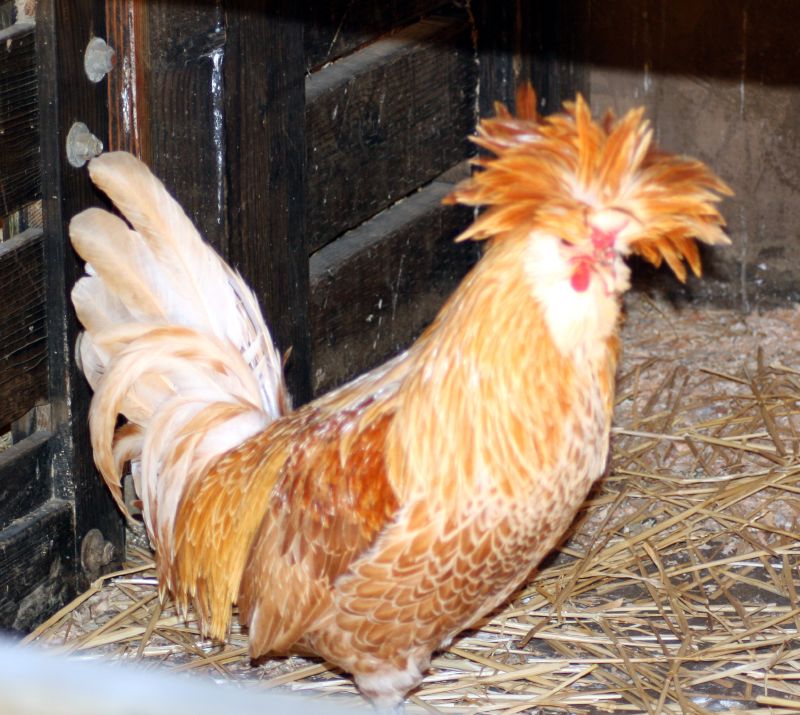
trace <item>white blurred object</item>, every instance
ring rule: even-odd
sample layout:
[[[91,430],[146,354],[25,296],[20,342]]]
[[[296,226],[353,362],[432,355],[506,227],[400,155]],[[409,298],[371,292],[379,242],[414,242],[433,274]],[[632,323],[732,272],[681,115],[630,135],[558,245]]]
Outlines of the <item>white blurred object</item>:
[[[0,641],[0,714],[5,715],[229,715],[328,715],[367,714],[373,711],[359,699],[343,697],[340,702],[324,702],[306,695],[292,695],[250,691],[234,686],[218,686],[191,676],[170,674],[164,671],[148,670],[125,664],[79,661],[56,655],[32,646],[22,646],[9,641]]]

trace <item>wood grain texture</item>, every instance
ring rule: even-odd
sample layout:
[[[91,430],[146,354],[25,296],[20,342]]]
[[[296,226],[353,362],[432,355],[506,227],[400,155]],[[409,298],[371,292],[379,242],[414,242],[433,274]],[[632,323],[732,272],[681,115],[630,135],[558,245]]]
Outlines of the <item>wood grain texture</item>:
[[[40,431],[23,440],[0,453],[0,530],[4,529],[13,521],[44,503],[50,497],[51,489],[48,471],[49,457],[49,440],[52,435],[48,432]]]
[[[226,219],[225,178],[226,149],[223,123],[224,103],[223,62],[225,53],[226,31],[222,11],[217,2],[197,3],[177,3],[170,0],[154,0],[138,7],[144,16],[137,19],[141,32],[137,40],[138,52],[136,72],[139,91],[135,111],[141,139],[142,158],[176,198],[201,232],[224,256],[228,255]]]
[[[39,127],[37,81],[37,63],[34,27],[26,24],[13,26],[0,32],[0,158],[0,220],[41,196],[39,146]]]
[[[45,401],[48,395],[46,303],[46,289],[42,230],[31,229],[7,241],[0,243],[0,343],[0,433],[6,431],[10,423],[30,410],[38,402]]]
[[[513,108],[516,88],[520,83],[530,81],[536,89],[542,113],[558,111],[565,100],[574,98],[577,91],[587,93],[588,85],[584,62],[586,9],[585,0],[565,0],[555,3],[532,3],[525,0],[510,0],[500,3],[489,0],[476,0],[471,4],[476,30],[476,46],[480,67],[480,116],[494,115],[494,102],[499,101]]]
[[[435,182],[393,206],[313,255],[311,259],[310,319],[314,344],[313,363],[313,384],[315,393],[319,394],[380,363],[409,344],[433,318],[444,300],[477,258],[479,249],[474,243],[455,244],[452,238],[470,222],[471,212],[465,209],[441,205],[441,200],[454,187],[446,182]]]
[[[451,4],[440,0],[398,0],[386,3],[375,2],[371,0],[312,0],[306,4],[305,25],[305,61],[307,70],[312,71],[324,63],[333,61],[399,27],[418,19],[423,15]]]
[[[529,72],[527,58],[523,53],[525,44],[530,38],[528,28],[521,28],[518,21],[528,4],[521,0],[509,0],[499,3],[488,0],[476,0],[471,4],[474,19],[476,51],[479,55],[479,71],[480,75],[479,96],[479,113],[482,117],[494,115],[494,103],[499,101],[510,107],[513,103],[515,87]]]
[[[592,102],[597,111],[609,105],[620,111],[643,104],[656,129],[659,144],[667,150],[696,157],[712,166],[734,189],[736,197],[722,204],[733,246],[704,254],[704,278],[679,287],[668,273],[634,272],[634,277],[650,291],[656,286],[674,297],[726,304],[746,312],[765,305],[786,305],[786,300],[796,301],[800,295],[798,273],[800,262],[800,210],[797,199],[800,182],[800,90],[796,79],[800,74],[800,55],[797,50],[797,31],[800,21],[800,4],[791,0],[775,0],[767,6],[756,5],[750,0],[734,0],[721,4],[708,0],[611,0],[607,2],[584,0],[587,23],[585,49],[588,62]]]
[[[75,580],[73,575],[76,567],[72,551],[63,547],[73,538],[73,506],[65,501],[52,499],[20,518],[0,532],[0,628],[23,633],[28,631],[71,599],[75,593]]]
[[[545,114],[561,111],[563,102],[574,99],[579,92],[588,97],[590,89],[585,40],[589,15],[586,11],[585,0],[566,0],[556,3],[526,3],[522,0],[515,0],[519,8],[516,33],[520,37],[518,53],[527,66],[520,78],[524,81],[531,80],[540,97],[540,111]]]
[[[377,42],[317,72],[307,80],[308,186],[308,247],[312,252],[374,215],[467,156],[472,150],[466,138],[474,129],[475,62],[469,43],[468,22],[457,17],[422,21],[386,39]]]
[[[144,69],[140,64],[144,59],[141,49],[142,40],[147,34],[147,12],[149,5],[133,0],[106,0],[106,40],[115,52],[115,67],[107,77],[109,121],[109,150],[126,150],[140,157],[150,157],[149,136],[149,125],[143,121],[146,107],[139,105],[138,98],[146,96],[146,86],[144,82]]]
[[[227,46],[224,70],[228,200],[229,204],[230,260],[256,292],[279,350],[292,350],[286,369],[288,386],[297,405],[310,397],[309,369],[310,351],[307,307],[308,283],[308,252],[305,240],[305,153],[303,43],[303,25],[292,19],[291,3],[282,1],[271,4],[268,15],[258,3],[229,2],[225,4]]]
[[[69,299],[69,291],[83,271],[83,266],[68,246],[67,225],[72,216],[88,206],[98,204],[99,198],[90,183],[87,170],[70,167],[64,157],[64,141],[73,121],[81,120],[105,142],[108,119],[104,83],[93,84],[84,76],[83,51],[91,35],[102,35],[105,29],[104,6],[99,0],[76,0],[67,4],[56,0],[38,0],[36,29],[39,63],[43,206],[48,313],[47,322],[51,416],[54,435],[50,467],[55,495],[73,502],[75,532],[59,527],[60,542],[53,543],[64,570],[61,577],[66,583],[76,575],[78,545],[89,530],[97,527],[115,546],[117,554],[123,554],[123,521],[94,467],[89,439],[87,418],[90,390],[74,359],[73,350],[79,327]]]

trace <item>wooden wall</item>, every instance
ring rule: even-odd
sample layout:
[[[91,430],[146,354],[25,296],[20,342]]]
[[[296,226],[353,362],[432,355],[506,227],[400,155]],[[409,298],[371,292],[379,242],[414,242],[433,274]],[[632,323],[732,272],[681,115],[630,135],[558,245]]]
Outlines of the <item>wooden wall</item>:
[[[579,53],[572,53],[586,68],[585,84],[596,112],[609,105],[620,111],[644,103],[655,125],[657,140],[667,149],[697,156],[710,164],[736,190],[736,197],[723,204],[733,247],[707,252],[706,265],[710,279],[692,285],[692,296],[745,309],[800,299],[800,118],[800,56],[797,39],[800,28],[800,4],[793,0],[774,0],[768,3],[740,0],[572,0],[583,19],[576,29],[584,39]],[[640,283],[657,280],[650,271],[640,271]]]
[[[88,82],[83,65],[83,51],[92,35],[102,34],[104,14],[95,0],[77,0],[68,4],[49,0],[0,4],[0,327],[0,630],[28,631],[101,573],[82,569],[80,555],[84,535],[97,528],[113,547],[118,559],[122,554],[122,520],[93,469],[88,437],[87,413],[89,390],[74,361],[72,352],[78,323],[68,303],[68,293],[82,269],[67,245],[66,226],[71,216],[96,199],[85,173],[66,165],[66,135],[75,120],[83,120],[104,137],[107,112],[105,88]]]
[[[86,426],[87,388],[71,357],[77,326],[67,294],[82,269],[66,242],[65,222],[83,207],[104,201],[90,188],[85,171],[66,166],[62,147],[73,121],[82,120],[111,148],[127,148],[141,155],[176,195],[205,235],[255,287],[281,350],[291,349],[287,372],[296,401],[303,401],[378,363],[414,340],[477,256],[476,246],[453,245],[452,238],[470,219],[470,212],[440,205],[441,199],[464,172],[473,148],[465,138],[497,99],[508,103],[519,80],[533,79],[546,112],[583,90],[598,113],[608,104],[620,111],[645,103],[665,149],[693,154],[709,162],[738,192],[724,207],[734,246],[708,255],[708,279],[681,294],[749,308],[799,297],[800,212],[796,195],[800,162],[800,55],[795,47],[800,11],[797,0],[727,0],[564,0],[560,2],[408,0],[312,0],[308,2],[240,0],[39,0],[36,22],[0,29],[0,183],[0,434],[12,430],[15,444],[0,456],[0,626],[24,627],[57,605],[89,576],[80,569],[80,542],[96,526],[119,547],[120,520],[92,466]],[[82,52],[93,35],[106,37],[118,53],[116,67],[104,81],[90,85],[83,74]],[[673,278],[639,269],[641,286],[676,286]]]
[[[241,0],[178,3],[171,0],[109,0],[107,31],[120,50],[126,73],[115,71],[109,79],[110,146],[139,152],[174,193],[207,238],[237,267],[256,290],[280,350],[291,350],[286,370],[295,400],[301,402],[388,358],[418,335],[478,255],[476,246],[454,245],[452,239],[471,217],[469,212],[439,205],[475,150],[469,140],[482,107],[511,96],[518,76],[534,74],[524,67],[516,1],[494,12],[484,0],[470,8],[444,0],[404,0],[392,3],[312,1],[301,7],[285,0],[265,5]]]
[[[363,48],[313,72],[306,78],[307,174],[307,240],[310,286],[309,316],[312,344],[312,389],[317,394],[385,360],[418,335],[477,255],[471,248],[451,243],[469,215],[441,207],[441,199],[453,186],[445,174],[473,152],[467,138],[474,126],[477,77],[467,18],[463,13],[429,16],[396,29],[390,36],[376,37]]]

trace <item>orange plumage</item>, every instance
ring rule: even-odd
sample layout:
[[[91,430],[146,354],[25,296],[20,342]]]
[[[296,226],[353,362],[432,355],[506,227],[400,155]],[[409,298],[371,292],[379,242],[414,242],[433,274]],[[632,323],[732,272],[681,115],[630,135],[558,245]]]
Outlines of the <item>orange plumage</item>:
[[[482,121],[475,141],[495,156],[475,160],[481,170],[453,192],[450,201],[489,207],[460,238],[490,239],[485,254],[416,343],[393,361],[295,411],[290,410],[275,349],[249,290],[200,238],[181,210],[141,162],[124,153],[107,154],[91,161],[90,173],[132,225],[95,208],[76,216],[71,227],[73,243],[88,265],[72,296],[86,330],[80,344],[81,363],[95,391],[90,418],[96,463],[119,501],[122,465],[130,462],[157,557],[160,583],[184,609],[193,604],[208,635],[225,639],[234,602],[249,632],[251,655],[298,651],[318,654],[353,674],[361,690],[380,707],[395,707],[420,680],[433,652],[507,597],[555,544],[606,464],[614,387],[620,295],[629,287],[624,257],[634,251],[657,265],[664,259],[681,279],[700,268],[695,240],[726,244],[716,203],[729,189],[701,163],[656,151],[640,109],[595,123],[581,97],[558,116],[539,118],[532,88],[521,89],[516,119],[500,104],[495,118]],[[118,413],[128,420],[115,433]]]

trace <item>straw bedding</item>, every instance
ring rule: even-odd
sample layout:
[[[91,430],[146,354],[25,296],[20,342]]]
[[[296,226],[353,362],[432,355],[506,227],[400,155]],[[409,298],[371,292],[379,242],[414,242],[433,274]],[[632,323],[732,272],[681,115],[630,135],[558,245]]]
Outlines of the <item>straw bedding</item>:
[[[800,577],[798,573],[800,498],[800,310],[789,308],[746,316],[729,311],[675,307],[636,294],[629,299],[609,474],[596,488],[563,543],[511,602],[456,641],[450,650],[439,655],[408,710],[463,713],[797,712],[800,708]],[[246,637],[235,629],[227,646],[201,640],[194,621],[184,622],[168,604],[160,607],[149,552],[140,546],[130,549],[126,570],[106,577],[28,638],[88,658],[139,660],[249,687],[281,687],[330,694],[355,692],[349,679],[319,661],[297,658],[276,659],[253,667],[246,656]]]

